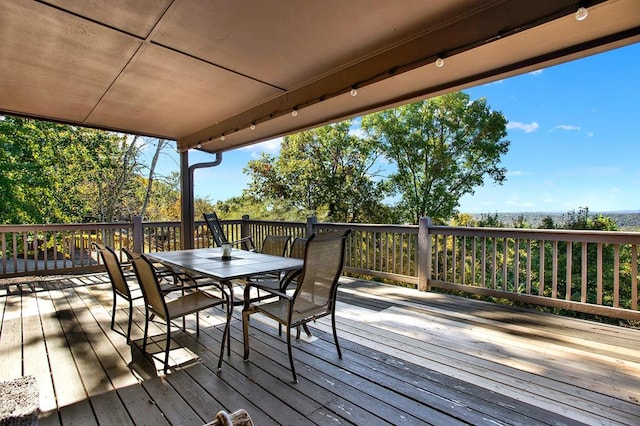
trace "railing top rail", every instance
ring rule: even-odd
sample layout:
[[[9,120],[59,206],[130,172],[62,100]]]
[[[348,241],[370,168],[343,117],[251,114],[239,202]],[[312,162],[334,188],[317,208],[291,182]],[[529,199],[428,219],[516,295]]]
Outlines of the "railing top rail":
[[[372,232],[391,232],[411,234],[418,234],[418,225],[406,225],[384,224],[373,224],[351,223],[340,223],[322,222],[313,225],[314,227],[323,228],[345,229],[350,228]]]
[[[0,232],[27,232],[34,231],[38,232],[47,231],[84,230],[109,229],[116,229],[131,228],[132,224],[128,222],[123,222],[121,223],[93,223],[71,224],[29,224],[7,225],[0,225]]]
[[[268,225],[273,225],[286,227],[297,226],[306,226],[305,222],[290,221],[268,220],[260,220],[248,219],[250,220],[230,221],[223,220],[223,222],[233,223],[234,222],[245,222],[253,224]]]
[[[442,226],[433,226],[429,228],[429,234],[464,236],[529,239],[534,240],[609,243],[640,244],[640,232],[601,231],[583,230],[560,230],[509,228],[460,227]]]

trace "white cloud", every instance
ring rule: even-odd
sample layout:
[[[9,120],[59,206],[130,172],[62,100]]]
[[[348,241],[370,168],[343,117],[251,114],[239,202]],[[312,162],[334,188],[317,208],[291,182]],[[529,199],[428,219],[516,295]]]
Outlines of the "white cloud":
[[[587,135],[587,137],[592,138],[594,135],[594,133],[592,132],[588,132]]]
[[[563,125],[558,125],[554,127],[551,131],[558,129],[568,131],[576,131],[580,130],[580,127],[578,126],[562,124]]]
[[[522,130],[526,133],[530,133],[536,131],[539,127],[538,123],[534,121],[530,123],[512,122],[511,121],[507,123],[507,129],[515,129]]]
[[[513,171],[507,171],[507,176],[525,176],[529,174],[528,172],[515,170]]]
[[[536,70],[529,73],[529,74],[534,76],[538,76],[542,74],[544,70],[542,69],[538,70]]]

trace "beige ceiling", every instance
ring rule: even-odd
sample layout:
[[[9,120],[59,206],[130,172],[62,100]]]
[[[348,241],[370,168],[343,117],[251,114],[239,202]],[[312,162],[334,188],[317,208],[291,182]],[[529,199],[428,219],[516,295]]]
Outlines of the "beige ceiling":
[[[571,0],[156,0],[1,0],[0,5],[0,112],[177,140],[180,149],[199,148],[214,153],[412,101],[563,62],[640,41],[640,0],[579,1]],[[573,17],[580,4],[588,7],[589,16],[582,22]],[[433,64],[439,55],[446,61],[440,69]]]

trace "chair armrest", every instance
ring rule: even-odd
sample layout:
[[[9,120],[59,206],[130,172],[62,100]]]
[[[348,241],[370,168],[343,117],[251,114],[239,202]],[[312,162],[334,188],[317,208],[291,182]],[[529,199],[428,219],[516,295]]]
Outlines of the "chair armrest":
[[[285,299],[291,299],[291,296],[286,293],[279,290],[267,288],[260,288],[261,291],[264,291],[271,294],[275,296],[278,296]]]
[[[178,288],[183,289],[197,289],[212,286],[216,288],[221,291],[225,291],[221,283],[212,278],[203,276],[198,277],[194,277],[186,273],[182,272],[175,275],[183,284]],[[187,285],[186,282],[191,282],[192,284]],[[201,281],[206,281],[207,282],[198,282]]]
[[[294,279],[298,279],[296,278],[301,274],[303,269],[301,267],[300,269],[292,270],[288,271],[284,276],[281,281],[280,286],[280,290],[281,292],[285,292]]]
[[[247,236],[234,241],[232,241],[229,243],[235,246],[240,246],[245,245],[249,251],[255,251],[255,244],[254,244],[252,236]]]

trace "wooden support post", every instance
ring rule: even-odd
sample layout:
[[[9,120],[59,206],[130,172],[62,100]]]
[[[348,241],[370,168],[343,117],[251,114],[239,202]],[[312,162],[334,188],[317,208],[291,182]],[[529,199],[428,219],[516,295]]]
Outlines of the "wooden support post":
[[[306,231],[306,235],[304,235],[308,238],[313,234],[314,230],[313,231],[313,226],[318,223],[317,217],[315,216],[310,216],[307,218]]]
[[[245,238],[251,236],[252,236],[249,220],[250,220],[250,216],[248,215],[243,215],[242,218],[241,230],[241,234],[240,236],[241,238]]]
[[[429,279],[431,275],[431,266],[432,251],[431,238],[429,234],[429,228],[432,224],[431,219],[423,217],[419,220],[418,241],[417,240],[418,250],[417,256],[418,264],[418,290],[423,291],[430,291],[430,286]]]
[[[136,253],[142,253],[144,245],[144,235],[142,223],[142,216],[133,216],[133,251]]]

